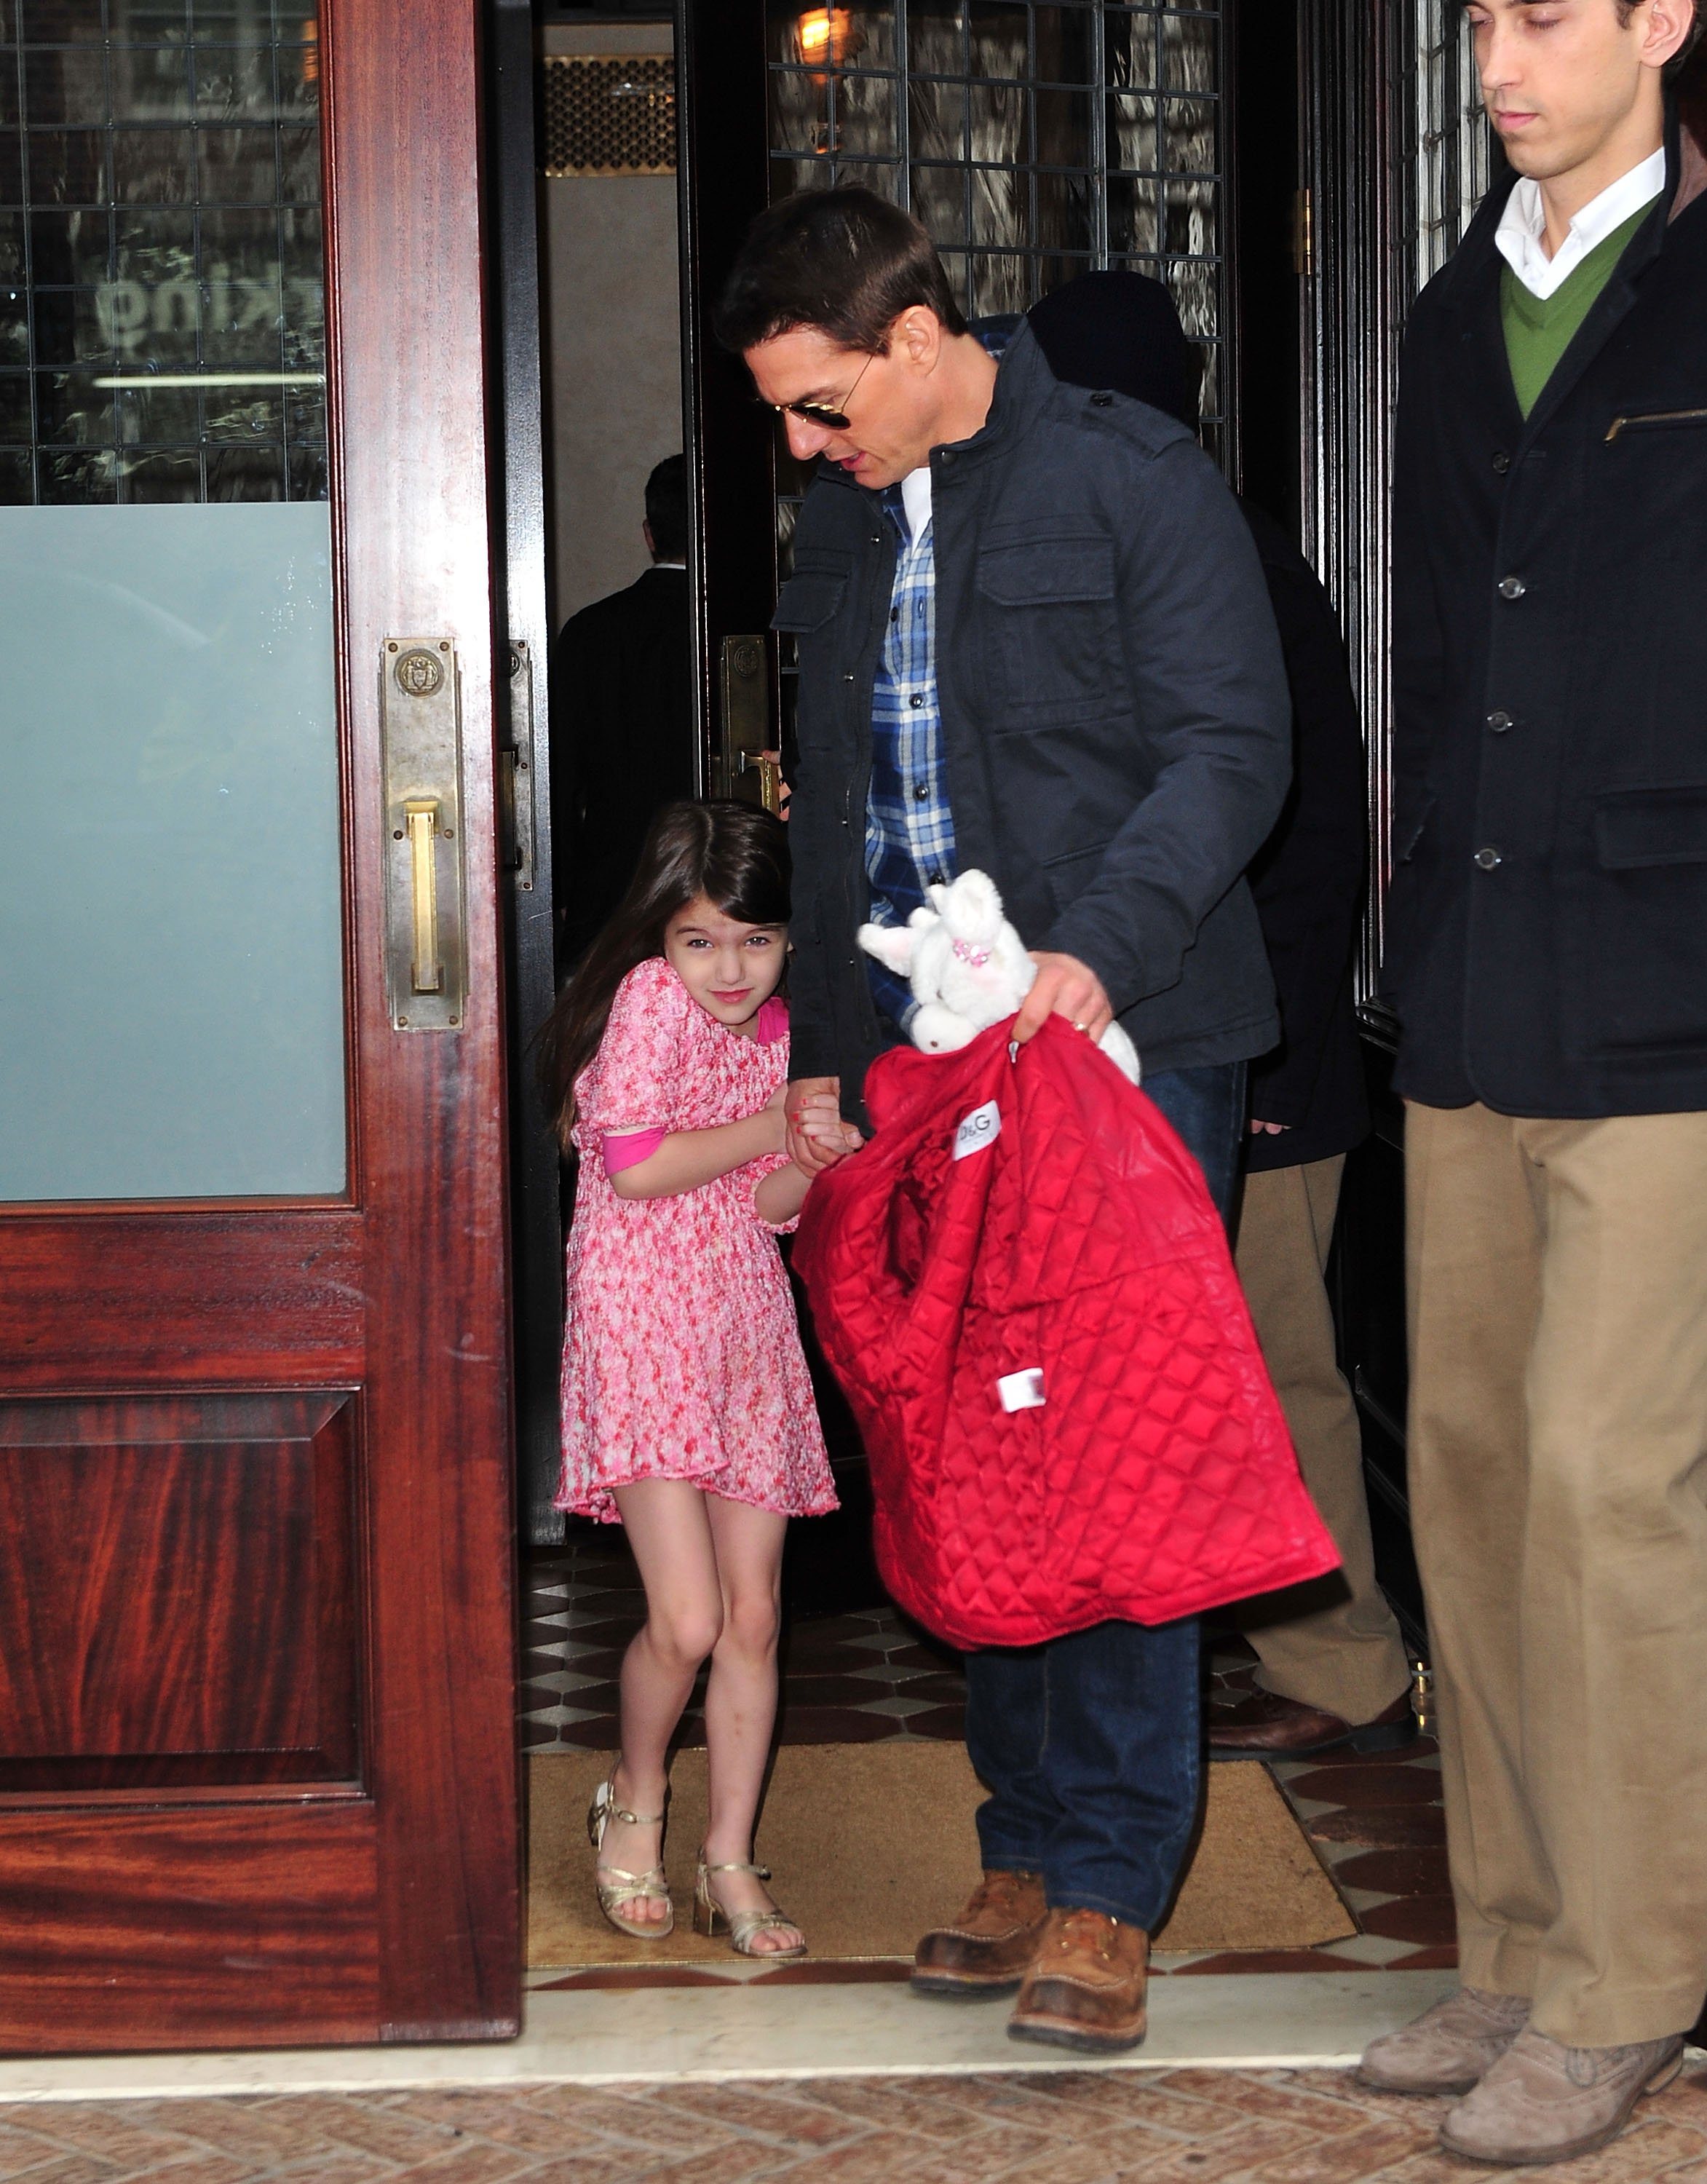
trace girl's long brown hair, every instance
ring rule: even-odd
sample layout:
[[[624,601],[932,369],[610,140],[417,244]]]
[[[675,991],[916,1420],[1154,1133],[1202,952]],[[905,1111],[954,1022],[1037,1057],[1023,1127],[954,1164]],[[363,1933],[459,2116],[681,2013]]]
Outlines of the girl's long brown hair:
[[[637,963],[663,952],[665,929],[675,914],[702,896],[737,922],[758,926],[786,926],[790,917],[790,861],[787,830],[777,819],[757,807],[732,800],[674,801],[661,807],[651,825],[627,893],[564,984],[539,1035],[540,1075],[545,1106],[565,1146],[575,1117],[575,1084],[598,1052],[619,986]]]

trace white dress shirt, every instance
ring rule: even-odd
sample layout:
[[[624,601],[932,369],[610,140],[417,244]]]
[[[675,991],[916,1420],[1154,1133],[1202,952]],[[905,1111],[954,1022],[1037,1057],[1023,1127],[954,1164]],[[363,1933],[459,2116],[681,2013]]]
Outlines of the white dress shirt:
[[[1532,178],[1520,179],[1512,192],[1496,232],[1496,243],[1518,278],[1537,299],[1548,300],[1605,237],[1660,194],[1665,183],[1665,153],[1659,149],[1596,197],[1572,219],[1565,241],[1549,259],[1543,243],[1546,220],[1538,183]]]

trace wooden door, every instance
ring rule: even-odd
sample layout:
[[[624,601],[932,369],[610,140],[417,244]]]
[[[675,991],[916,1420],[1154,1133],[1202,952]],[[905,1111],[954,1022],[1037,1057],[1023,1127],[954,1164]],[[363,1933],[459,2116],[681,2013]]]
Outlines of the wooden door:
[[[40,927],[50,953],[119,868],[138,877],[54,980],[25,991],[8,1141],[19,1145],[0,1226],[0,2048],[14,2053],[507,2036],[518,2025],[519,1910],[502,1077],[474,0],[67,0],[6,4],[0,59],[19,87],[19,128],[0,128],[1,208],[22,203],[28,238],[30,390],[0,387],[1,492],[0,558],[57,613],[78,585],[88,655],[58,659],[73,701],[26,682],[0,710],[0,763],[38,799],[32,832],[89,853]],[[204,598],[233,596],[235,561],[309,532],[329,502],[329,552],[286,554],[243,648]],[[287,775],[319,715],[295,685],[324,676],[326,808],[253,761],[263,730]],[[324,179],[324,363],[310,268],[267,258],[270,234],[312,245]],[[325,563],[325,661],[299,655],[299,591]],[[103,762],[33,769],[33,739],[59,733]],[[297,1173],[289,1145],[304,1113],[331,1100],[331,1123]],[[250,911],[244,876],[272,892],[253,939],[208,967]],[[202,593],[168,597],[159,558],[181,549]],[[324,956],[310,1006],[303,960]]]

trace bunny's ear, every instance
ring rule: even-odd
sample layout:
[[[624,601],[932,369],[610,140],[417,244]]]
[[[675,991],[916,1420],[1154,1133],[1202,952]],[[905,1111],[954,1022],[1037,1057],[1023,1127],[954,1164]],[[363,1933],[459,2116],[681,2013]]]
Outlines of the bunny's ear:
[[[954,922],[965,938],[994,941],[1004,922],[1002,900],[993,882],[982,872],[975,870],[961,874],[954,883],[952,900]]]
[[[909,974],[918,934],[912,928],[893,928],[868,922],[859,928],[856,937],[860,948],[900,976]]]

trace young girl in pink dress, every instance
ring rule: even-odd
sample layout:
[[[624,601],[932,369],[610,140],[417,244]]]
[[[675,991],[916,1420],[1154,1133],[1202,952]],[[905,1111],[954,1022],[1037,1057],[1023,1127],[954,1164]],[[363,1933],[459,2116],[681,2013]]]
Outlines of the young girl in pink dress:
[[[626,1527],[646,1591],[648,1619],[626,1653],[620,1677],[620,1752],[589,1814],[600,1909],[625,1934],[662,1940],[674,1925],[661,1854],[668,1747],[703,1661],[712,1661],[704,1706],[710,1784],[709,1825],[696,1875],[695,1929],[729,1934],[742,1954],[798,1957],[806,1942],[767,1894],[751,1841],[775,1722],[781,1563],[787,1520],[837,1506],[776,1232],[793,1227],[809,1179],[786,1155],[782,1101],[788,1075],[787,1009],[777,993],[787,961],[788,853],[785,827],[753,806],[717,802],[666,805],[654,822],[627,895],[560,995],[543,1044],[558,1129],[581,1156],[568,1256],[568,1311],[562,1384],[564,1457],[557,1507]]]

